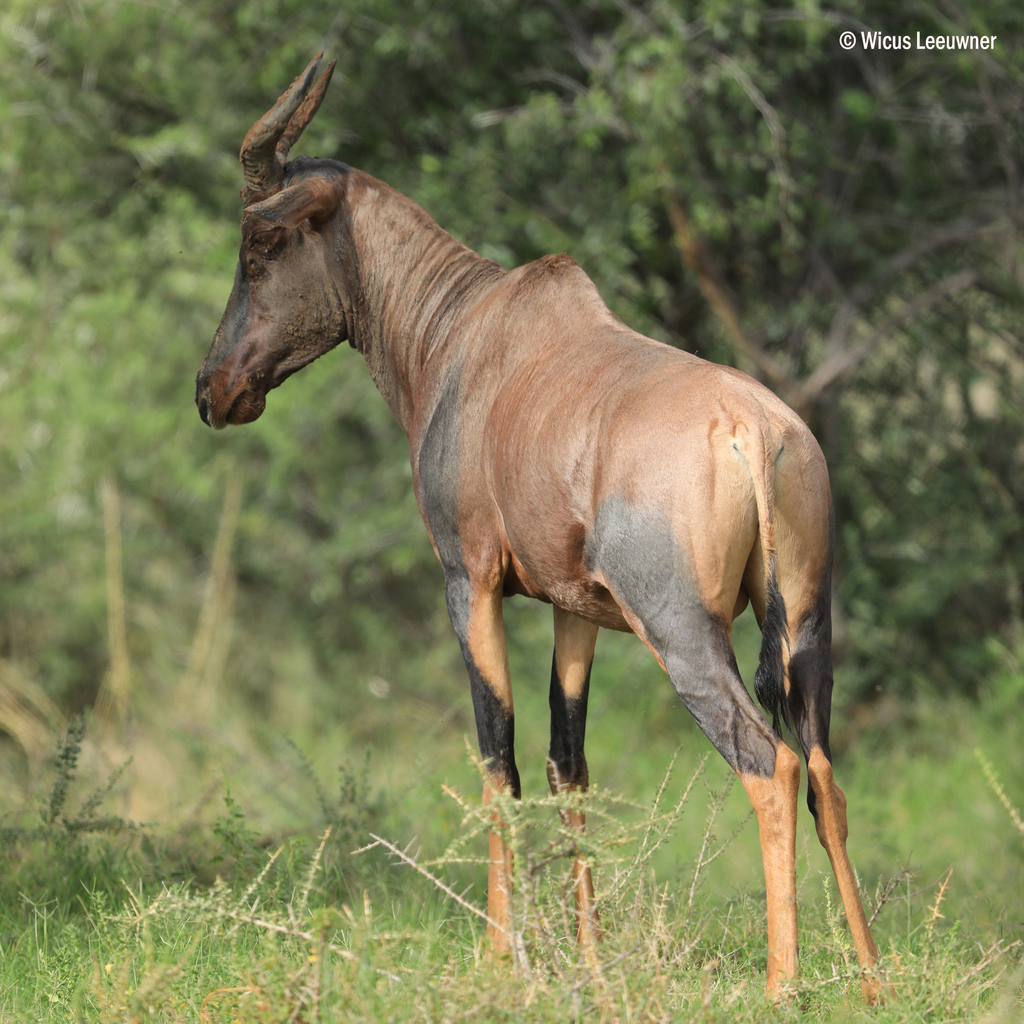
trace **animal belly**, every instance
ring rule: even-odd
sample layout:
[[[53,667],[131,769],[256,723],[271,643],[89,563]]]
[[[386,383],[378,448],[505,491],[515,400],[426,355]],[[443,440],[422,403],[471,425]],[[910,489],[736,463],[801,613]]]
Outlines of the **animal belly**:
[[[514,553],[510,552],[509,562],[503,582],[503,596],[523,595],[556,605],[602,627],[627,632],[631,631],[614,598],[607,588],[590,578],[581,567],[577,572],[558,578],[544,578],[550,575],[538,569],[531,573]]]
[[[596,590],[580,595],[577,601],[557,602],[560,606],[584,619],[604,628],[625,632],[633,632],[621,612],[620,608],[608,590],[602,586],[595,584]]]

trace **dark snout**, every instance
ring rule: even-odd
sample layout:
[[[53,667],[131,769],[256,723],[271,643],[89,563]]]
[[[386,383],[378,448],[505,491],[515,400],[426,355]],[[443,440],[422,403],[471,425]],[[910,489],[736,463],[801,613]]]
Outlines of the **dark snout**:
[[[210,422],[208,414],[209,405],[205,387],[197,381],[196,394],[196,402],[200,417],[204,424],[209,426]]]
[[[249,366],[236,352],[212,373],[205,377],[201,370],[196,387],[196,402],[199,414],[204,423],[216,429],[252,422],[262,414],[266,405],[266,394],[269,389],[268,374],[260,368]]]
[[[269,384],[265,354],[248,326],[250,299],[249,285],[239,266],[230,298],[208,354],[196,378],[196,403],[202,422],[216,429],[254,421],[264,412]]]

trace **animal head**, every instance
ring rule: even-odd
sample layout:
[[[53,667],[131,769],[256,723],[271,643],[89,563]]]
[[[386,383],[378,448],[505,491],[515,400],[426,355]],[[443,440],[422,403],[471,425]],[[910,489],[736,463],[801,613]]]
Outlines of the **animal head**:
[[[335,215],[342,200],[349,168],[334,161],[303,158],[288,163],[288,152],[319,108],[335,66],[333,60],[311,90],[322,52],[246,135],[239,156],[244,171],[242,240],[232,293],[206,359],[196,377],[196,402],[202,420],[213,427],[250,422],[262,415],[268,391],[349,336],[344,291],[331,271],[344,244],[343,226],[335,223]]]

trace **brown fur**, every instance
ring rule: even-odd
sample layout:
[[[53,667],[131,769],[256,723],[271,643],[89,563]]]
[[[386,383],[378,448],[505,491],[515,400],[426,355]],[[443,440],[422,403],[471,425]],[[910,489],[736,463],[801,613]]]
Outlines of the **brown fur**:
[[[262,413],[269,389],[346,338],[363,355],[374,381],[409,439],[416,498],[445,574],[449,612],[469,670],[482,754],[489,760],[491,787],[519,793],[513,746],[514,712],[501,608],[503,595],[518,593],[553,603],[557,613],[552,687],[553,745],[574,776],[564,780],[551,760],[551,789],[587,787],[582,745],[589,671],[598,627],[635,631],[658,659],[698,721],[742,778],[759,818],[768,892],[770,992],[797,973],[794,855],[799,761],[765,722],[738,677],[730,643],[732,619],[750,602],[759,622],[777,631],[778,668],[769,659],[766,684],[793,719],[810,767],[819,835],[832,860],[865,971],[877,958],[845,853],[845,800],[831,779],[827,739],[831,684],[829,593],[832,551],[831,497],[824,457],[804,422],[770,391],[747,376],[639,335],[612,314],[583,270],[567,255],[552,255],[508,272],[458,243],[411,201],[363,172],[329,161],[295,160],[275,180],[276,137],[292,143],[297,134],[272,111],[251,131],[244,156],[248,187],[239,275],[210,352],[196,380],[202,418],[214,426],[250,421]],[[496,831],[491,840],[489,910],[495,944],[506,945],[510,926],[511,857]],[[581,938],[599,933],[592,878],[585,862],[574,867]],[[291,109],[304,95],[299,81],[279,102]]]

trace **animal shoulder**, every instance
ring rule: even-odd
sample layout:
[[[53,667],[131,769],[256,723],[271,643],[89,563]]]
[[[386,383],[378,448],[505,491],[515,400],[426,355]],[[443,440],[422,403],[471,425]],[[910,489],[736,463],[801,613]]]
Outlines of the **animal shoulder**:
[[[556,302],[560,305],[574,307],[581,312],[586,310],[621,327],[627,327],[612,314],[594,282],[576,260],[567,254],[551,254],[516,268],[509,276],[508,281],[517,300],[529,300],[545,304]]]
[[[543,289],[552,286],[563,288],[567,286],[597,292],[596,286],[577,261],[566,253],[546,255],[521,266],[514,272],[519,276],[522,287]]]

